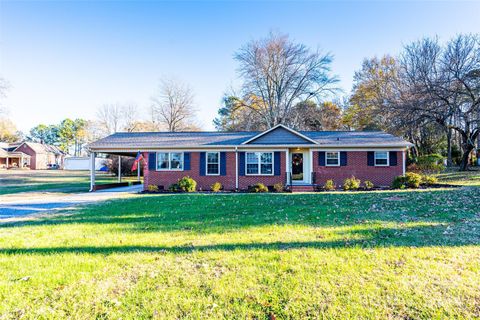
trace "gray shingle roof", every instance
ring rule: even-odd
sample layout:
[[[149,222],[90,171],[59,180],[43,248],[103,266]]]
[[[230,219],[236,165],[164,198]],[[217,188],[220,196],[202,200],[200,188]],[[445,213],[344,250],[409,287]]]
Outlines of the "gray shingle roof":
[[[99,140],[90,144],[89,148],[96,150],[105,149],[129,149],[140,150],[150,148],[161,148],[170,147],[174,148],[193,147],[232,146],[239,146],[244,142],[258,135],[261,132],[140,132],[136,133],[116,133],[105,138]],[[385,147],[406,147],[410,145],[407,141],[387,133],[379,131],[298,131],[302,134],[317,142],[317,145],[312,144],[312,146],[326,146],[339,147],[343,146],[356,147],[368,146]]]

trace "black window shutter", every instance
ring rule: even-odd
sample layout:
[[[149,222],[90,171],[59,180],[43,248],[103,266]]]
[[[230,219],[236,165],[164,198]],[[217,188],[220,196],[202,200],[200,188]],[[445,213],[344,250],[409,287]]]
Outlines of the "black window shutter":
[[[347,152],[342,151],[341,153],[340,151],[340,166],[347,166]]]
[[[392,151],[390,152],[389,153],[389,165],[392,166],[397,166],[398,161],[397,157],[397,153],[396,151]]]
[[[369,166],[373,166],[375,165],[374,160],[374,152],[372,151],[368,151],[367,154],[367,165]]]
[[[321,151],[319,152],[318,153],[318,162],[319,166],[325,166],[325,152]]]
[[[220,152],[220,174],[221,176],[225,176],[226,174],[226,152]]]
[[[184,155],[184,170],[191,170],[190,157],[190,152],[185,152]]]
[[[150,152],[148,156],[148,169],[153,171],[156,170],[156,153],[154,152]]]
[[[238,167],[238,172],[239,176],[245,176],[245,152],[238,152],[238,158],[239,162]]]
[[[281,174],[281,152],[277,152],[279,151],[275,152],[274,153],[274,175],[276,176],[280,176]]]
[[[200,176],[205,176],[206,174],[206,153],[204,152],[200,152],[199,155],[200,159],[199,163],[200,169],[199,167]]]

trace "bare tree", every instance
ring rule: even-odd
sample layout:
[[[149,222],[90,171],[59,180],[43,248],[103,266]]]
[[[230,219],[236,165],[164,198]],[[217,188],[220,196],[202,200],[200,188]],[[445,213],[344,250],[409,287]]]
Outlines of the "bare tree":
[[[138,131],[136,127],[140,121],[139,120],[139,115],[138,108],[135,104],[129,103],[123,104],[118,103],[114,104],[106,104],[97,109],[97,125],[106,135],[121,131],[125,131],[129,132]]]
[[[398,91],[394,98],[393,105],[399,117],[408,118],[413,122],[430,121],[436,123],[444,128],[447,133],[451,130],[455,131],[461,138],[461,146],[463,154],[460,170],[467,170],[470,153],[475,148],[475,141],[480,132],[480,35],[459,35],[442,47],[437,39],[424,39],[406,46],[405,50],[400,59],[401,71],[400,80],[397,84]]]
[[[333,86],[338,80],[330,74],[330,67],[333,57],[329,54],[322,54],[318,51],[313,52],[303,44],[293,42],[285,35],[271,33],[267,38],[256,41],[251,41],[239,50],[234,57],[240,64],[238,71],[243,80],[242,91],[242,100],[257,116],[261,118],[267,128],[283,123],[289,125],[291,111],[297,103],[311,99],[319,99],[323,96],[336,90]]]
[[[194,107],[194,97],[191,88],[186,84],[174,79],[169,79],[161,81],[158,93],[152,98],[153,103],[151,111],[152,110],[153,117],[159,125],[164,125],[170,132],[185,130],[196,130],[199,128],[195,123],[195,117],[196,111]]]

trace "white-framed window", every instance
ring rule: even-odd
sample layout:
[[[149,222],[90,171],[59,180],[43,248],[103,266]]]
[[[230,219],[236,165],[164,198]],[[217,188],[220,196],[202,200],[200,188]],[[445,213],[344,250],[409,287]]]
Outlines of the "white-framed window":
[[[206,174],[209,175],[219,175],[220,173],[220,153],[218,152],[207,152],[206,155]]]
[[[374,162],[375,166],[389,166],[389,152],[385,151],[376,151],[374,154]]]
[[[339,166],[340,164],[340,152],[326,152],[325,156],[326,158],[326,162],[325,160],[326,166]]]
[[[183,152],[158,152],[157,155],[157,171],[166,170],[178,171],[182,171],[184,166],[184,156]]]
[[[246,152],[246,175],[273,175],[273,152]]]

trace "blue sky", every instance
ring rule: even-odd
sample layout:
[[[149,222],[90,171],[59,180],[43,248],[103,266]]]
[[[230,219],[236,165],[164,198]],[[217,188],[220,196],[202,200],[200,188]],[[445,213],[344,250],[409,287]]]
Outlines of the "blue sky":
[[[354,71],[358,70],[363,58],[398,53],[404,44],[424,36],[439,36],[441,40],[446,40],[458,33],[480,32],[480,2],[391,2],[286,2],[221,1],[211,2],[129,2],[125,1],[83,2],[18,2],[0,1],[0,76],[10,81],[11,87],[4,102],[10,109],[10,116],[21,130],[27,131],[38,123],[56,123],[65,117],[94,119],[96,108],[105,103],[135,103],[141,108],[147,108],[161,77],[176,77],[190,84],[194,90],[199,111],[199,118],[205,129],[213,129],[212,121],[220,104],[223,93],[238,82],[235,72],[237,65],[233,58],[234,52],[249,40],[264,37],[271,30],[289,34],[291,38],[315,49],[319,48],[334,55],[333,73],[339,76],[341,88],[348,93],[351,88]]]

